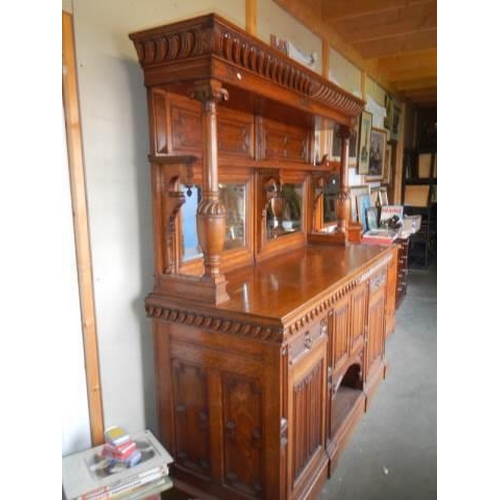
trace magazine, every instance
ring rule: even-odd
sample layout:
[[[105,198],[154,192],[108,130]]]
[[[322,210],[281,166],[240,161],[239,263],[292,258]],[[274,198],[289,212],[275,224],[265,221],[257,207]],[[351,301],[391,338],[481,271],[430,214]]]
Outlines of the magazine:
[[[379,227],[385,227],[389,228],[396,229],[402,226],[403,214],[404,209],[403,205],[386,205],[381,207],[380,220]]]
[[[168,465],[173,462],[173,459],[150,430],[146,430],[134,434],[129,437],[136,443],[137,450],[141,452],[141,459],[136,465],[129,467],[124,463],[109,461],[102,454],[105,444],[67,456],[62,458],[62,477],[63,487],[67,500],[90,498],[95,497],[99,498],[101,494],[121,491],[138,487],[156,480],[169,473]],[[113,497],[112,493],[108,497]]]
[[[362,235],[362,243],[375,244],[389,244],[393,242],[398,236],[398,231],[393,230],[389,229],[374,229],[368,231]]]

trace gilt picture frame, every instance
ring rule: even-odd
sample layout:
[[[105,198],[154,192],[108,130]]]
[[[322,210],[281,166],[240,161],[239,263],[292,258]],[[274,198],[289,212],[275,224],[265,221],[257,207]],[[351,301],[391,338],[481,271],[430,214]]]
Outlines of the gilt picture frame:
[[[369,173],[370,148],[373,119],[373,114],[367,111],[362,111],[360,118],[359,131],[358,138],[357,171],[358,175],[365,175]]]

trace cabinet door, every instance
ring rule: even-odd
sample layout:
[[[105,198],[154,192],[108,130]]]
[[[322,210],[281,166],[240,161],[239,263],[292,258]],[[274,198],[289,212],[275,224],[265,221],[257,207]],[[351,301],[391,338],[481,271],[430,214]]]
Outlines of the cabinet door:
[[[326,465],[325,443],[326,379],[326,347],[327,343],[326,326],[326,320],[320,324],[314,325],[313,329],[321,329],[321,334],[314,339],[310,332],[306,332],[299,341],[305,343],[305,349],[302,354],[294,357],[294,353],[299,352],[296,348],[291,350],[289,365],[288,412],[289,417],[288,432],[289,441],[288,458],[288,498],[300,498],[315,479],[321,468]]]
[[[351,300],[350,325],[351,329],[349,345],[349,351],[351,357],[356,354],[363,348],[365,341],[367,305],[368,295],[366,283],[362,283],[351,293]]]
[[[348,294],[339,300],[335,305],[330,317],[331,323],[331,327],[330,327],[333,349],[333,354],[332,358],[333,362],[333,369],[335,373],[342,369],[347,361],[349,353],[350,336],[350,316],[351,296]]]
[[[369,380],[379,366],[383,361],[385,346],[386,301],[386,270],[382,271],[370,279],[370,288],[368,312],[368,321],[367,336],[365,354],[365,380]]]

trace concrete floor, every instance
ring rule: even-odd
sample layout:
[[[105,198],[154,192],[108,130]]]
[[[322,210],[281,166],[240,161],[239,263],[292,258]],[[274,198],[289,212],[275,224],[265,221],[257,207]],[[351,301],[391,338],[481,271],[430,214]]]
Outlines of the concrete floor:
[[[408,294],[396,313],[396,331],[388,340],[386,347],[386,358],[389,363],[389,373],[387,379],[381,383],[373,399],[369,410],[357,426],[341,456],[336,469],[320,495],[319,500],[429,500],[437,497],[437,275],[435,267],[427,270],[410,269],[408,280]]]

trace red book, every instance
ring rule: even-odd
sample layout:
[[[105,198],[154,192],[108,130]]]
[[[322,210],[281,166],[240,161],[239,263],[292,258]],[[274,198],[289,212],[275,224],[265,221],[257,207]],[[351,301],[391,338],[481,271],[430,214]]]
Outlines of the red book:
[[[101,454],[102,457],[121,461],[125,461],[129,457],[130,457],[137,447],[135,441],[129,441],[119,446],[114,446],[107,442],[103,447]]]

